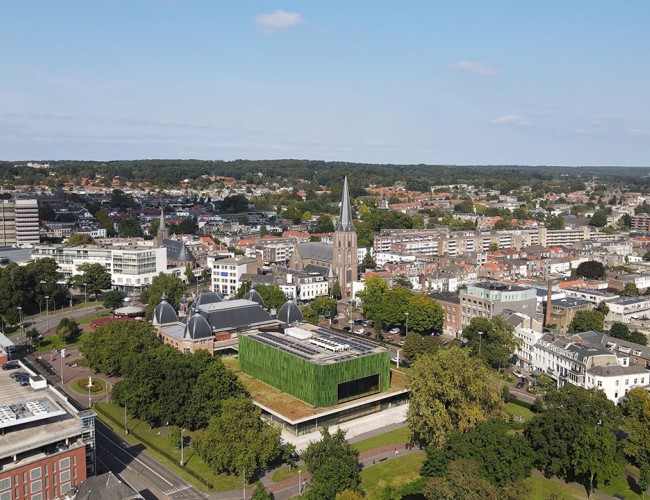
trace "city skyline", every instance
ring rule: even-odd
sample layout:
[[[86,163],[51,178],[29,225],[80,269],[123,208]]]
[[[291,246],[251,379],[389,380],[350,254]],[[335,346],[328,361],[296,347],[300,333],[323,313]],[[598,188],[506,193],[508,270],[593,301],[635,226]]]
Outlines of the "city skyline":
[[[387,2],[259,2],[234,3],[185,0],[96,3],[65,1],[55,3],[7,2],[0,4],[0,42],[4,49],[0,88],[0,156],[5,160],[184,158],[217,159],[271,159],[292,158],[377,163],[579,165],[647,166],[650,149],[650,109],[642,105],[650,79],[650,70],[642,63],[650,37],[643,23],[650,13],[650,5],[640,1],[627,2],[624,9],[613,3],[580,1],[556,6],[518,2],[412,2],[399,5]]]

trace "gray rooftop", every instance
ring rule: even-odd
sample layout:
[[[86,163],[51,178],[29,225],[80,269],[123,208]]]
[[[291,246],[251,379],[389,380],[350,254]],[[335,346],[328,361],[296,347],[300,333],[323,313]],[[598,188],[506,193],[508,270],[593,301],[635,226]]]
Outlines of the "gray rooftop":
[[[637,365],[628,366],[612,365],[604,365],[602,366],[598,366],[587,370],[587,373],[598,376],[619,376],[623,375],[646,374],[650,373],[644,367]]]

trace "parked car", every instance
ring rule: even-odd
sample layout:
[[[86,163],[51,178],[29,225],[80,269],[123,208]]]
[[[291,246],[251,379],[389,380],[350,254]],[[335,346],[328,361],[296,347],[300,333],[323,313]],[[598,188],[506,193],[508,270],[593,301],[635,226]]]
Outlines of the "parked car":
[[[15,379],[19,377],[27,377],[29,376],[27,373],[19,371],[20,372],[15,372],[11,373],[10,378]]]
[[[400,329],[398,328],[393,328],[389,330],[389,334],[398,334],[400,333]]]
[[[525,384],[522,382],[520,381],[514,386],[519,389],[520,388],[522,388]]]
[[[354,330],[354,333],[359,334],[364,334],[365,331],[364,328],[359,328]]]
[[[10,361],[1,366],[3,370],[11,370],[19,368],[19,364],[13,361]]]
[[[529,383],[529,379],[526,377],[522,377],[521,380],[521,382],[525,385]]]
[[[521,378],[523,376],[521,372],[518,370],[514,370],[513,373],[513,375],[519,378]]]
[[[356,322],[354,321],[355,320],[349,319],[347,323],[349,324],[353,324]]]

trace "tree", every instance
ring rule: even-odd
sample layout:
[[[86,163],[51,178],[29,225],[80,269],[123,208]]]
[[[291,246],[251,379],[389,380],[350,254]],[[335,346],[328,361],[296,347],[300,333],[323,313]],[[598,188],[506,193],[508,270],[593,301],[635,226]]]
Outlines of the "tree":
[[[186,266],[185,271],[185,276],[188,284],[195,284],[197,280],[197,278],[194,274],[190,266]]]
[[[467,199],[455,205],[454,206],[454,212],[467,213],[474,213],[474,207],[473,203],[471,199]]]
[[[31,345],[34,346],[37,341],[41,339],[41,334],[36,328],[32,328],[26,331],[26,337],[30,339]]]
[[[102,295],[103,303],[103,308],[109,309],[113,311],[123,306],[126,295],[125,293],[118,290],[110,290]]]
[[[647,345],[647,339],[646,335],[636,330],[634,331],[630,331],[627,325],[619,322],[615,322],[610,328],[609,335],[615,338],[628,341],[634,343],[641,345]]]
[[[184,218],[181,222],[177,223],[173,223],[169,225],[169,234],[198,234],[198,225],[193,218]]]
[[[645,465],[650,465],[650,393],[639,387],[628,392],[627,397],[627,401],[621,405],[623,417],[622,429],[628,437],[623,441],[623,449],[626,455],[631,458],[640,466]]]
[[[645,463],[640,466],[640,474],[639,478],[638,485],[642,491],[642,499],[644,499],[646,490],[650,487],[650,464]]]
[[[363,500],[364,497],[359,494],[359,493],[349,490],[345,490],[336,494],[335,500]]]
[[[596,210],[590,220],[589,225],[596,227],[604,227],[607,223],[607,215],[605,211],[601,210]]]
[[[336,317],[337,313],[337,304],[336,300],[330,298],[325,296],[321,296],[316,298],[311,302],[311,306],[318,316],[332,319]]]
[[[109,237],[115,236],[117,234],[115,228],[114,223],[106,213],[100,210],[94,212],[93,215],[102,228],[106,230]]]
[[[62,318],[57,326],[56,335],[65,343],[71,339],[79,335],[81,331],[76,321],[70,318]]]
[[[447,500],[470,499],[495,500],[502,498],[498,489],[491,484],[482,474],[478,464],[472,460],[459,459],[451,462],[448,467],[444,475],[430,478],[426,483],[424,490],[424,497],[428,500]]]
[[[264,486],[260,481],[255,484],[255,488],[253,494],[251,498],[253,500],[270,500],[272,499],[271,495],[267,492]]]
[[[411,392],[408,414],[409,433],[411,441],[439,447],[444,445],[451,432],[464,433],[472,429],[481,422],[493,417],[505,419],[506,414],[504,404],[500,395],[500,384],[495,374],[479,359],[471,358],[468,350],[453,345],[430,356],[422,356],[416,359],[408,376]]]
[[[605,269],[602,263],[595,261],[588,261],[580,263],[576,270],[576,274],[579,276],[592,279],[599,279],[605,276]]]
[[[604,301],[599,302],[597,306],[593,309],[599,312],[605,317],[607,316],[610,310],[606,302],[607,301],[602,300]]]
[[[72,282],[74,286],[90,293],[94,294],[96,298],[101,291],[111,288],[111,275],[101,263],[84,263],[77,268],[81,273],[72,277]]]
[[[118,224],[118,232],[119,236],[123,238],[136,237],[141,237],[145,235],[140,224],[136,219],[127,218],[122,220]]]
[[[263,299],[265,307],[269,310],[274,308],[278,311],[287,301],[287,297],[277,284],[271,284],[269,285],[256,285],[255,289]]]
[[[84,233],[74,233],[69,237],[67,241],[69,245],[73,246],[77,246],[93,244],[94,242],[93,238],[89,235]]]
[[[423,294],[412,295],[412,293],[409,297],[409,301],[407,306],[409,331],[417,332],[423,334],[442,331],[444,316],[444,311],[438,302]]]
[[[360,476],[359,452],[350,445],[345,438],[345,432],[340,429],[334,434],[330,435],[328,428],[321,429],[322,440],[315,442],[311,442],[301,456],[312,476],[308,498],[315,499],[336,498],[337,494],[347,490],[354,492],[361,493]]]
[[[569,326],[569,333],[579,333],[587,331],[602,331],[604,328],[604,316],[599,311],[591,311],[583,310],[575,313],[574,317]]]
[[[404,326],[407,317],[404,313],[409,312],[409,305],[414,294],[409,289],[402,287],[395,287],[385,292],[382,302],[378,306],[377,315],[372,317],[372,319],[379,319],[383,325],[398,326]]]
[[[499,247],[498,243],[494,242],[493,242],[489,244],[488,251],[492,252],[500,250],[499,249]]]
[[[322,214],[316,221],[314,227],[313,232],[318,234],[323,233],[327,233],[334,232],[335,228],[331,217],[326,214]]]
[[[472,351],[475,356],[479,356],[492,367],[497,368],[506,365],[519,344],[519,340],[514,335],[515,329],[510,323],[499,317],[489,319],[482,317],[474,317],[470,322],[470,324],[463,329],[463,336],[468,339],[468,346]]]
[[[442,346],[442,342],[438,338],[431,335],[423,336],[417,333],[409,332],[406,336],[402,352],[403,357],[409,362],[414,361],[419,355],[429,354],[431,355],[437,353]]]
[[[155,347],[159,345],[155,331],[152,325],[146,322],[126,321],[111,321],[101,325],[88,339],[81,347],[81,351],[88,362],[89,366],[101,372],[111,375],[120,376],[122,372],[122,367],[127,354],[138,353]]]
[[[201,435],[196,438],[196,447],[200,456],[215,472],[236,475],[243,475],[247,479],[253,477],[259,469],[264,468],[276,458],[280,452],[280,430],[271,424],[263,421],[261,417],[261,410],[255,406],[250,398],[240,397],[227,399],[223,403],[221,413],[211,419],[209,425]]]
[[[167,296],[167,302],[177,311],[180,304],[180,300],[183,296],[185,292],[185,287],[181,279],[175,276],[169,275],[161,272],[160,274],[152,279],[151,286],[142,290],[141,298],[142,302],[147,304],[145,315],[146,318],[151,318],[155,308],[160,302],[163,295]]]
[[[340,284],[338,280],[335,280],[332,286],[331,293],[332,298],[336,300],[340,300],[342,298],[342,294]]]
[[[180,449],[181,431],[180,427],[176,426],[177,425],[173,425],[168,428],[168,437],[170,445],[177,449]]]
[[[317,325],[319,320],[318,315],[310,303],[306,305],[301,307],[301,311],[303,316],[303,321],[312,324]]]
[[[505,230],[512,229],[512,222],[509,220],[504,219],[500,219],[495,223],[494,228],[496,230]]]
[[[622,471],[622,464],[616,444],[616,431],[621,420],[619,411],[613,402],[608,400],[604,392],[597,389],[586,389],[566,383],[560,390],[550,390],[544,397],[545,411],[537,415],[527,424],[524,433],[529,443],[536,453],[536,466],[548,476],[556,475],[564,478],[577,477],[581,479],[590,493],[596,484],[607,481]]]
[[[552,216],[548,215],[546,219],[545,224],[546,228],[550,230],[561,230],[565,229],[565,221],[564,217],[560,215],[556,216]]]
[[[626,296],[635,296],[639,295],[639,292],[637,286],[633,283],[627,283],[624,287],[621,293],[621,295]]]
[[[375,269],[376,267],[376,263],[373,258],[370,252],[368,250],[359,266],[359,268],[360,272],[364,272],[368,269]]]

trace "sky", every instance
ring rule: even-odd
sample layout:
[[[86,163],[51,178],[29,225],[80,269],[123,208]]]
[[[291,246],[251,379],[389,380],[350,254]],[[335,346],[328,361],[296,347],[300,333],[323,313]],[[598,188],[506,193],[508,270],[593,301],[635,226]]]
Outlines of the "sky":
[[[159,158],[194,158],[210,160],[291,158],[376,163],[469,165],[473,164],[650,166],[650,28],[650,4],[647,0],[605,1],[392,0],[298,1],[146,0],[74,1],[0,0],[0,160],[105,160]]]

